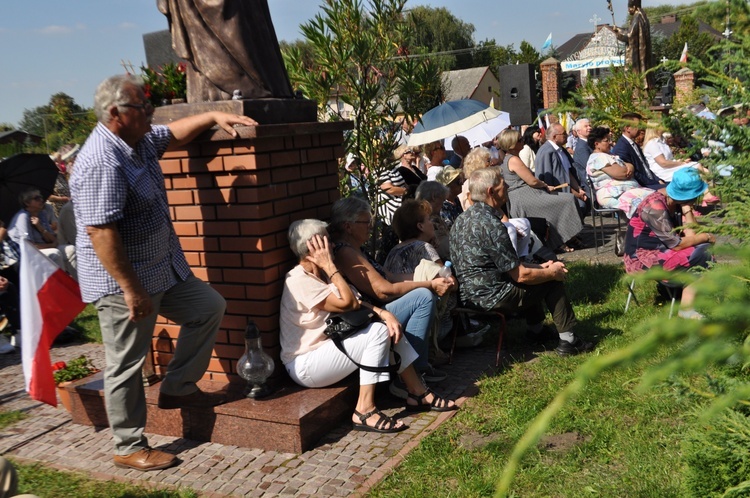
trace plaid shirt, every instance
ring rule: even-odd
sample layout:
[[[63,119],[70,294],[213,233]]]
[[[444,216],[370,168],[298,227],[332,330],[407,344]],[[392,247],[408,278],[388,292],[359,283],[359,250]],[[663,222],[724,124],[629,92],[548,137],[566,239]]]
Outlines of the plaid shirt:
[[[177,276],[184,281],[191,273],[172,225],[164,185],[164,180],[158,160],[165,152],[171,138],[171,132],[167,126],[154,126],[133,149],[99,122],[79,153],[70,183],[74,204],[77,232],[76,244],[79,282],[84,302],[93,302],[107,295],[122,294],[122,289],[104,268],[94,252],[86,227],[116,223],[126,254],[141,283],[149,294],[163,292],[177,283]]]

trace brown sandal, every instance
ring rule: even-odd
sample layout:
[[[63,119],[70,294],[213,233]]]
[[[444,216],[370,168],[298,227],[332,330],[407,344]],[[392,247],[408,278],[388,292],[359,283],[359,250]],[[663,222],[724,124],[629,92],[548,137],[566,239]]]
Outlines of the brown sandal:
[[[418,404],[414,405],[410,405],[407,400],[406,407],[407,411],[421,412],[430,411],[443,412],[457,410],[459,405],[448,405],[449,401],[435,394],[431,389],[427,388],[423,394],[419,395],[408,393],[408,398],[415,400]],[[428,403],[425,399],[430,394],[434,395],[432,401]]]
[[[360,419],[361,423],[353,422],[353,430],[359,431],[383,433],[394,433],[401,432],[409,427],[405,424],[400,425],[402,426],[397,426],[397,421],[393,418],[386,415],[380,410],[376,408],[368,413],[362,414],[355,410],[354,415]],[[374,426],[370,426],[365,422],[373,415],[378,415],[379,417]]]

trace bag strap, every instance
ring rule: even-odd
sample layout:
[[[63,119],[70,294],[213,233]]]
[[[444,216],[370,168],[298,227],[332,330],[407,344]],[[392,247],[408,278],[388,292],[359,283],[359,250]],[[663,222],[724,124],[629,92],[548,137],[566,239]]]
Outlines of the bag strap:
[[[337,338],[332,338],[335,345],[343,354],[359,368],[366,371],[374,373],[397,373],[401,365],[401,358],[399,354],[391,349],[394,356],[394,363],[387,366],[380,367],[368,366],[360,364],[351,357],[345,349],[341,340]]]

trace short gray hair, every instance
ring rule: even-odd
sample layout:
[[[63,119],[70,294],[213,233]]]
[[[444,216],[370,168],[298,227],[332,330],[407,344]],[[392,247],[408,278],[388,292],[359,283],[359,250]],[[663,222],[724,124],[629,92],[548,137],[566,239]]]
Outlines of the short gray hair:
[[[106,125],[112,119],[109,110],[113,107],[127,102],[127,97],[125,94],[125,89],[130,86],[143,87],[144,83],[141,77],[130,74],[122,74],[109,77],[100,83],[96,90],[94,98],[94,111],[98,121]]]
[[[469,191],[471,196],[471,200],[475,202],[485,202],[487,197],[487,191],[491,188],[495,187],[500,184],[502,177],[501,170],[497,167],[490,167],[477,170],[472,173],[469,179]]]
[[[18,199],[22,206],[25,208],[28,202],[37,196],[41,196],[41,191],[36,188],[29,188],[22,191],[19,195]]]
[[[590,124],[590,120],[587,118],[581,118],[574,124],[573,129],[577,132],[584,128],[584,124],[586,123]]]
[[[345,198],[340,199],[333,204],[331,211],[331,219],[329,225],[329,229],[331,233],[339,233],[343,232],[343,226],[345,223],[357,221],[358,217],[363,213],[372,214],[371,206],[368,202],[356,196],[350,196]]]
[[[306,243],[316,235],[323,237],[328,235],[326,222],[315,219],[304,219],[293,222],[288,229],[288,238],[292,252],[301,260],[308,255],[309,251]]]
[[[415,196],[417,200],[425,200],[431,203],[436,199],[440,197],[446,199],[450,191],[449,188],[436,181],[422,181],[419,185],[416,191]]]

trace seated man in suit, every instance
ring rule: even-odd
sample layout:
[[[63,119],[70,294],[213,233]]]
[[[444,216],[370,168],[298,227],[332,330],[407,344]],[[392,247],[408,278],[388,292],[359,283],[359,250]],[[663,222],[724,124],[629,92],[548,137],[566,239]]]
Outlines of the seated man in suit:
[[[612,149],[611,154],[617,156],[626,163],[632,164],[635,170],[634,175],[635,179],[641,186],[655,190],[659,190],[665,186],[665,182],[659,179],[651,170],[641,148],[635,141],[640,129],[640,121],[644,118],[636,113],[626,113],[622,115],[622,119],[625,123],[620,138]]]
[[[558,191],[571,193],[576,197],[579,214],[583,220],[588,205],[586,192],[580,185],[578,174],[575,169],[573,160],[566,148],[567,134],[562,124],[556,123],[551,125],[547,133],[547,140],[539,149],[536,154],[535,167],[535,176],[550,186],[567,185]]]
[[[574,330],[577,322],[563,283],[568,272],[562,261],[549,261],[539,264],[521,262],[515,252],[502,219],[501,207],[507,202],[507,190],[499,168],[483,168],[472,172],[469,181],[469,189],[474,203],[458,217],[451,230],[450,239],[450,249],[459,285],[460,300],[466,305],[487,311],[496,310],[504,313],[521,312],[526,319],[530,336],[541,340],[545,315],[543,304],[551,311],[559,336],[559,342],[555,351],[563,357],[593,350],[595,345],[576,336]]]

